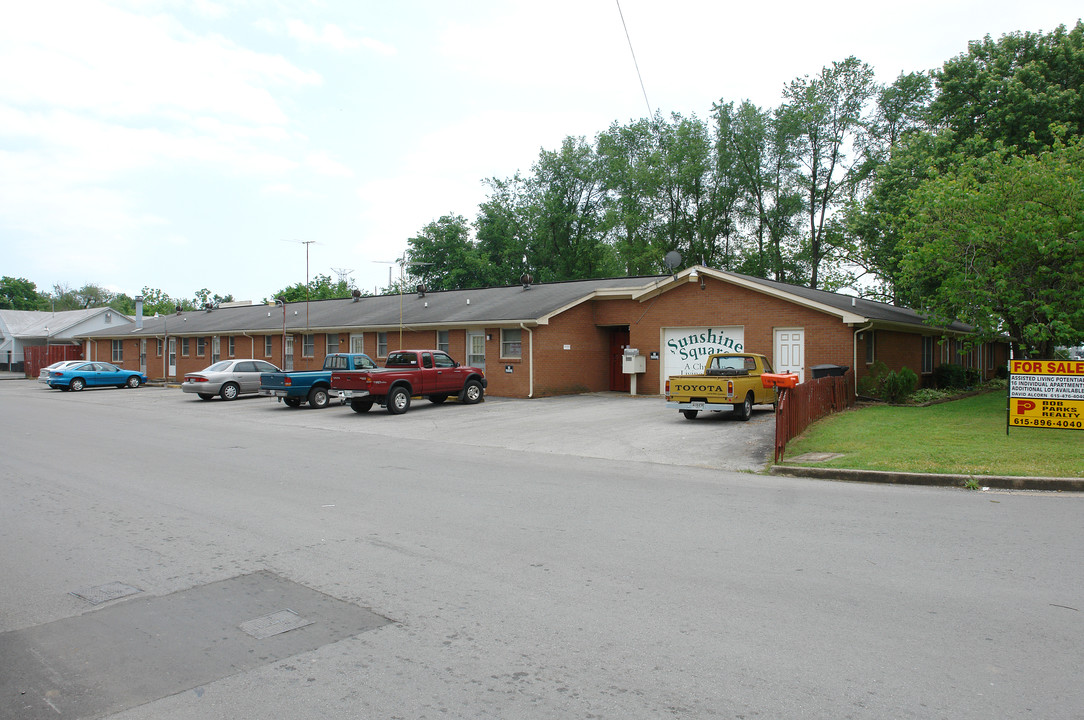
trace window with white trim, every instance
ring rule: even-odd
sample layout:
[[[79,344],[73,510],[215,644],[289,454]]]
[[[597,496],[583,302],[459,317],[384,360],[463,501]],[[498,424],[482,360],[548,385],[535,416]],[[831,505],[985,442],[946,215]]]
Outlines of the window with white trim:
[[[123,340],[112,340],[112,362],[118,363],[123,361]]]
[[[522,358],[522,329],[501,329],[501,345],[500,356],[503,358]]]
[[[445,352],[450,352],[449,331],[445,330],[437,330],[437,342],[436,349]]]
[[[387,332],[377,332],[377,353],[378,357],[387,357],[388,352],[387,343]]]
[[[922,373],[932,373],[934,360],[934,338],[931,336],[922,336]]]
[[[265,335],[264,350],[265,357],[271,357],[273,352],[273,335]]]
[[[326,336],[326,354],[330,355],[339,352],[339,337],[338,333],[328,333]]]
[[[302,357],[313,357],[315,350],[315,334],[304,334],[302,337]]]

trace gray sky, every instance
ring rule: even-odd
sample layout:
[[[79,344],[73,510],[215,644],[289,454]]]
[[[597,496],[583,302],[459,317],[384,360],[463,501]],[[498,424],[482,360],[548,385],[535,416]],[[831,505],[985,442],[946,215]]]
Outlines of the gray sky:
[[[402,255],[408,238],[440,215],[455,213],[473,220],[485,194],[483,179],[529,172],[541,149],[557,149],[566,135],[592,137],[615,122],[625,124],[648,114],[615,0],[432,0],[381,2],[354,0],[130,0],[0,1],[0,216],[0,274],[31,279],[41,290],[94,283],[134,296],[145,285],[185,299],[201,288],[255,302],[305,278],[307,246],[310,277],[346,269],[357,286],[370,292],[388,282],[388,262]],[[929,69],[966,50],[968,40],[1015,31],[1048,31],[1081,17],[1080,2],[765,2],[620,0],[652,108],[707,118],[719,99],[777,106],[785,83],[853,54],[874,67],[881,82],[890,82],[901,72]]]

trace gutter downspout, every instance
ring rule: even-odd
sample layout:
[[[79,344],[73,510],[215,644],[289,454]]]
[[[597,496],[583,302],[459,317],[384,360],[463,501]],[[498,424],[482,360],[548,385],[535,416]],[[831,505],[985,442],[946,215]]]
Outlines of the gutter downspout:
[[[533,331],[525,326],[521,321],[520,328],[527,331],[529,336],[529,388],[528,399],[533,398],[534,371],[533,362]]]
[[[871,320],[866,327],[855,330],[852,346],[853,357],[852,364],[855,374],[855,390],[854,388],[855,397],[857,397],[857,334],[868,331],[872,329],[874,324]]]

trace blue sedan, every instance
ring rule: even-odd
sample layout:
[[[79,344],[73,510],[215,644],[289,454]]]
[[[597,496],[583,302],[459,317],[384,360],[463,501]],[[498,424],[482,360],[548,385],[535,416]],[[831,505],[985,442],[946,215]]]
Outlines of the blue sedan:
[[[101,362],[83,362],[50,371],[47,383],[52,388],[64,390],[80,391],[87,387],[104,387],[111,386],[121,388],[135,388],[147,382],[147,376],[140,372],[121,368],[109,363]]]

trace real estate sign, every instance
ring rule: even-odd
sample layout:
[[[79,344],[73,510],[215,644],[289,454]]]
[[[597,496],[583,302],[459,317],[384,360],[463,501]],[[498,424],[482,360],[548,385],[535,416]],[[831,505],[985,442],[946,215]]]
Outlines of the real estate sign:
[[[1010,373],[1008,424],[1012,426],[1084,430],[1084,361],[1038,360],[1011,360]]]

